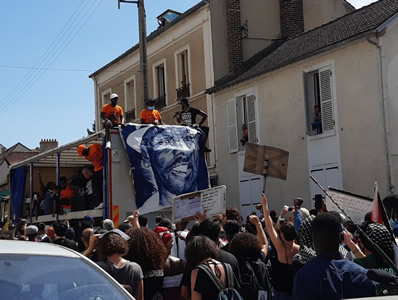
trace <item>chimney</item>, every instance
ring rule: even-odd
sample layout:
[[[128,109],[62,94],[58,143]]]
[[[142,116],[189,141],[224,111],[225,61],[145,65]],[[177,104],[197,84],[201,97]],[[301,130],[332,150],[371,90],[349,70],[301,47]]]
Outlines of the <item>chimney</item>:
[[[280,0],[280,15],[281,35],[283,39],[285,39],[293,37],[304,32],[304,21],[303,4],[303,0]]]
[[[44,152],[51,149],[58,147],[58,141],[55,139],[41,139],[40,144],[39,150],[40,152]]]
[[[242,65],[243,59],[242,49],[241,32],[241,23],[240,4],[240,0],[226,0],[226,12],[227,32],[228,54],[229,72],[232,73],[238,69]]]

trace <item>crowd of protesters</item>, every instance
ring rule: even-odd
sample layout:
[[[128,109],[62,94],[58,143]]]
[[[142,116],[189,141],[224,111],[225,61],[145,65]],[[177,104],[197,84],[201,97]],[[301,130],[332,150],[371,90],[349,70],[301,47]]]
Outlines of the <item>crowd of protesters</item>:
[[[154,228],[148,228],[146,218],[135,211],[117,229],[109,218],[95,225],[91,215],[78,222],[58,222],[50,226],[43,223],[28,226],[27,219],[21,219],[16,226],[10,225],[8,231],[1,233],[1,238],[53,243],[78,251],[98,264],[139,300],[164,299],[217,299],[220,291],[227,293],[227,297],[235,299],[337,299],[374,296],[383,293],[382,286],[367,277],[367,269],[380,269],[396,275],[396,267],[390,263],[395,261],[395,241],[388,229],[382,224],[372,222],[369,214],[365,215],[363,224],[358,227],[337,211],[328,211],[324,204],[316,210],[309,211],[299,206],[303,201],[298,198],[291,207],[285,206],[279,216],[269,208],[266,196],[262,194],[261,205],[244,222],[237,207],[227,207],[225,214],[210,217],[197,213],[194,220],[174,223],[162,215],[156,216]],[[384,253],[380,254],[376,244]],[[398,235],[398,225],[394,231]]]

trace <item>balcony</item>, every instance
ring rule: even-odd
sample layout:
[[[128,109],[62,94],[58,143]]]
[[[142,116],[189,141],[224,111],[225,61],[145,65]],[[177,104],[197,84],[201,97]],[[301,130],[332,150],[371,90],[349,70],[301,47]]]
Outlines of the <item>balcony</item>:
[[[126,111],[125,115],[127,124],[129,122],[130,122],[134,121],[136,118],[136,110],[134,107],[134,109],[127,111]]]
[[[177,100],[179,100],[183,98],[189,98],[190,96],[190,84],[183,83],[182,87],[176,89],[177,93]]]
[[[160,110],[161,109],[167,105],[166,102],[166,95],[161,95],[161,96],[155,99],[154,98],[155,104],[155,108],[156,110]]]

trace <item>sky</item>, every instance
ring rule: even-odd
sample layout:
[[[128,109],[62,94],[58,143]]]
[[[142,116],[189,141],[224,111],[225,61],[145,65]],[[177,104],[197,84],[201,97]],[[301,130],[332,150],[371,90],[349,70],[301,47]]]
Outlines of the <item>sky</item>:
[[[65,1],[43,0],[34,1],[30,0],[1,0],[0,5],[0,34],[1,39],[0,54],[0,143],[7,148],[19,142],[32,149],[38,147],[41,139],[56,139],[62,145],[87,136],[87,128],[91,129],[95,117],[94,110],[94,83],[88,76],[133,46],[138,42],[138,13],[136,4],[121,3],[121,10],[118,9],[117,0],[71,0]],[[158,27],[156,17],[168,9],[184,12],[201,0],[145,0],[148,35]],[[359,8],[375,0],[348,0],[354,7]]]

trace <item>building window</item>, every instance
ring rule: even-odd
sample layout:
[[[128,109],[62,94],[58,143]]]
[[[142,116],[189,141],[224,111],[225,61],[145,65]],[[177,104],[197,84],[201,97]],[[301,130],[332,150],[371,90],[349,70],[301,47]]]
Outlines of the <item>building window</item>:
[[[177,84],[177,99],[185,98],[190,97],[190,76],[189,53],[189,48],[185,46],[185,49],[181,50],[180,51],[176,53],[176,64]]]
[[[246,94],[233,99],[229,100],[227,104],[228,122],[229,151],[231,153],[244,150],[247,142],[258,144],[259,138],[257,116],[257,100],[255,94]]]
[[[331,67],[327,66],[311,72],[305,73],[304,77],[305,81],[306,101],[306,112],[307,132],[309,136],[319,135],[325,133],[333,133],[335,130],[335,124],[333,108],[332,77]]]
[[[167,84],[166,83],[166,66],[164,58],[160,63],[156,64],[153,68],[154,84],[154,90],[155,106],[157,110],[158,110],[166,106],[167,106],[166,91]]]
[[[136,100],[136,83],[135,76],[133,76],[124,81],[125,101],[125,112],[126,122],[130,122],[134,121],[137,117],[136,116],[136,109],[137,105]]]

